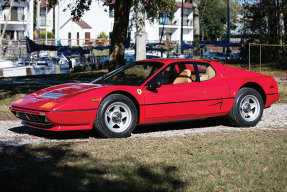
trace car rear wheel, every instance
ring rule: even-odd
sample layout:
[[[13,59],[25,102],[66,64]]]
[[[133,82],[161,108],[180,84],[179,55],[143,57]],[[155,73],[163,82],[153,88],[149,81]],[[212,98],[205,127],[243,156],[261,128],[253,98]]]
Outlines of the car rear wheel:
[[[256,125],[260,120],[262,116],[263,112],[264,105],[262,97],[255,89],[249,88],[243,88],[238,91],[236,98],[232,108],[228,115],[229,119],[233,125],[243,127],[251,127]]]
[[[132,101],[127,97],[123,95],[119,94],[112,94],[104,99],[101,103],[99,107],[97,115],[94,123],[94,127],[97,132],[103,137],[108,138],[119,138],[128,137],[134,129],[136,125],[137,121],[137,111],[136,107]]]

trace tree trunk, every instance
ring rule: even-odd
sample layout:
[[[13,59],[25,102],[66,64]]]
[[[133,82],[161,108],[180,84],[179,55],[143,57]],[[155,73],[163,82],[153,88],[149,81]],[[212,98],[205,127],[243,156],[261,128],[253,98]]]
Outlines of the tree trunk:
[[[136,19],[136,60],[141,60],[146,59],[146,47],[145,28],[145,8],[143,2],[140,0],[136,1],[135,1]]]
[[[270,36],[269,43],[276,44],[278,44],[278,32],[277,17],[276,4],[276,0],[269,0],[267,1],[268,9],[268,18],[269,34]]]
[[[132,0],[116,0],[115,5],[115,7],[114,12],[115,10],[114,19],[114,24],[112,33],[111,37],[111,41],[109,59],[108,70],[111,71],[121,66],[125,65],[124,55],[125,49],[125,44],[127,33],[128,26],[129,22],[129,17],[131,6]]]
[[[200,31],[199,16],[199,12],[198,8],[200,1],[201,0],[192,0],[193,10],[193,18],[194,30],[193,47],[194,45],[193,52],[193,56],[196,58],[200,57]]]

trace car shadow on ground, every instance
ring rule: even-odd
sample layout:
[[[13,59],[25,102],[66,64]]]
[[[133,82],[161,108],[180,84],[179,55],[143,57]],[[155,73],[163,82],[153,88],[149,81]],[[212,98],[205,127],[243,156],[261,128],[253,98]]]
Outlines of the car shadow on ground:
[[[133,134],[140,134],[156,132],[161,131],[182,130],[189,129],[201,128],[221,126],[232,126],[227,119],[223,117],[217,117],[215,118],[210,118],[195,120],[191,120],[177,121],[160,123],[148,124],[138,125],[133,132]],[[96,132],[91,130],[83,131],[69,131],[57,132],[53,132],[42,130],[34,129],[29,127],[23,126],[17,126],[19,127],[10,128],[9,130],[15,133],[20,134],[26,134],[48,139],[64,140],[71,139],[87,139],[91,137],[96,138],[100,138],[100,136],[95,133]]]
[[[203,128],[209,127],[224,126],[232,126],[228,119],[224,117],[214,117],[210,118],[200,119],[189,120],[175,121],[167,122],[163,122],[150,124],[146,124],[138,125],[133,132],[135,134],[163,131],[180,130],[188,129]]]

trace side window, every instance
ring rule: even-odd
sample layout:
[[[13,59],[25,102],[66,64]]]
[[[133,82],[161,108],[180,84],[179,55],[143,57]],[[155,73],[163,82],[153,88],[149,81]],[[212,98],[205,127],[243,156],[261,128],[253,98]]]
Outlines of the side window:
[[[171,84],[172,74],[174,69],[173,65],[169,65],[171,66],[168,66],[157,74],[153,79],[148,82],[147,85],[148,86],[153,83],[160,82],[162,86],[163,85]]]
[[[153,83],[159,82],[162,84],[160,85],[178,84],[195,82],[196,80],[196,75],[195,71],[194,66],[193,64],[179,63],[177,64],[173,64],[168,66],[156,75],[147,85],[148,86]]]
[[[198,71],[199,73],[200,81],[204,81],[209,80],[215,77],[216,74],[213,68],[208,64],[207,64],[201,63],[203,64],[197,64]]]

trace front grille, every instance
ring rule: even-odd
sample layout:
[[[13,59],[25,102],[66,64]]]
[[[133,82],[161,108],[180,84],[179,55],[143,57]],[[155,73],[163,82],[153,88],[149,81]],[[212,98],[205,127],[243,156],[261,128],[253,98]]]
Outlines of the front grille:
[[[12,111],[15,116],[25,121],[44,124],[49,124],[49,122],[46,122],[45,119],[47,117],[43,116],[37,115],[27,113],[19,112]]]

